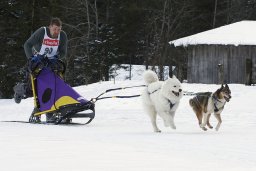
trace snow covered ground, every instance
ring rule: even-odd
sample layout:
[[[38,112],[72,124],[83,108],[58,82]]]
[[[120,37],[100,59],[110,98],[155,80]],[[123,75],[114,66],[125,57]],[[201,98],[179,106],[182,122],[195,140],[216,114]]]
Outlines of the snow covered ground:
[[[5,171],[54,171],[58,170],[63,171],[93,171],[97,170],[102,171],[165,171],[169,170],[180,171],[198,171],[202,170],[213,171],[256,171],[256,115],[255,111],[256,91],[256,86],[247,86],[235,84],[231,84],[232,97],[231,101],[227,104],[222,115],[223,123],[219,131],[211,130],[204,132],[198,127],[196,117],[189,106],[188,103],[190,96],[184,96],[178,109],[175,119],[177,130],[172,130],[169,128],[164,127],[162,120],[158,118],[158,124],[163,133],[154,133],[148,117],[143,111],[140,98],[120,99],[108,99],[96,102],[96,118],[88,125],[75,125],[71,126],[57,125],[41,125],[18,123],[0,122],[0,170]],[[33,107],[33,98],[22,100],[21,104],[15,104],[13,100],[0,99],[0,121],[5,121],[16,120],[27,121]],[[119,81],[114,84],[110,82],[97,83],[86,86],[81,86],[75,88],[79,93],[88,99],[95,97],[107,89],[117,87],[137,85],[143,84],[143,82],[135,81]],[[220,85],[188,84],[183,84],[183,89],[187,91],[197,92],[202,91],[215,91]],[[142,88],[135,88],[112,92],[105,95],[129,95],[140,94]],[[215,117],[211,117],[212,123],[216,125]]]

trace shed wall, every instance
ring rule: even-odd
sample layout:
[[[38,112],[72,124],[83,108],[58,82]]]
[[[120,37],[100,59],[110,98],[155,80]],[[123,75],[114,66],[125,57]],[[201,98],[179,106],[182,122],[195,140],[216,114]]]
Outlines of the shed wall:
[[[224,83],[239,83],[246,84],[246,59],[250,59],[253,63],[252,74],[252,78],[256,79],[256,46],[235,46],[213,45],[198,45],[196,46],[190,46],[188,56],[188,82],[193,83],[198,83],[215,84],[220,83],[220,78],[223,78]],[[220,73],[220,66],[223,67],[223,77]]]

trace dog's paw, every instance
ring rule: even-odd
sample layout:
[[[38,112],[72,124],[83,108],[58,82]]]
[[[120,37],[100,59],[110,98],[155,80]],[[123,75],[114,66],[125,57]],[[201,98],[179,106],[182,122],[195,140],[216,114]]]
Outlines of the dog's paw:
[[[207,124],[208,128],[213,129],[213,126],[209,125],[208,126]]]
[[[202,130],[207,131],[207,128],[203,127],[202,128],[201,126]]]
[[[171,125],[172,130],[173,129],[176,129],[176,126],[175,125]]]
[[[161,130],[157,129],[159,130],[154,130],[154,132],[159,133],[161,133]]]

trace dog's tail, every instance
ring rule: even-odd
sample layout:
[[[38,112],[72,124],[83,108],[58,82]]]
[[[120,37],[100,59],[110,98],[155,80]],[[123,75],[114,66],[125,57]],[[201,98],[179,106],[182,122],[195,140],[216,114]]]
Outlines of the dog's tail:
[[[156,82],[158,81],[158,77],[156,73],[151,70],[148,70],[144,72],[143,76],[144,80],[147,85],[151,83]]]
[[[193,99],[190,99],[189,102],[190,106],[193,107],[196,105]]]
[[[194,98],[193,98],[189,100],[189,103],[192,108],[193,109],[196,114],[197,112],[202,110],[202,108],[198,102],[194,100],[196,99]]]

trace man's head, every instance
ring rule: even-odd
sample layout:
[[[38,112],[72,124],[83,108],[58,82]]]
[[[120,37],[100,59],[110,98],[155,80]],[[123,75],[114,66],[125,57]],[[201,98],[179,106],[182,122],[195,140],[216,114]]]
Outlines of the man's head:
[[[57,38],[61,30],[62,26],[62,21],[58,18],[52,18],[50,22],[49,29],[50,29],[50,33],[52,37],[53,38]]]

